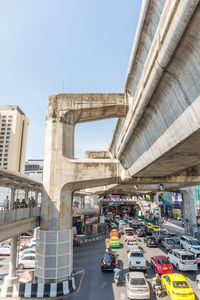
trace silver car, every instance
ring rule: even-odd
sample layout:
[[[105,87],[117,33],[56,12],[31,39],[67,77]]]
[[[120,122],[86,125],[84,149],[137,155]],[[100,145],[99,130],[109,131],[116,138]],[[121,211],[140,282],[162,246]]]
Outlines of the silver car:
[[[150,299],[150,290],[149,285],[145,277],[143,272],[128,272],[130,273],[126,273],[126,281],[127,291],[127,295],[129,299]]]
[[[164,248],[169,251],[169,250],[174,249],[180,249],[180,245],[177,244],[173,238],[165,238],[161,240],[161,243]]]
[[[129,270],[141,270],[146,271],[147,267],[146,263],[146,259],[145,258],[142,250],[140,249],[131,249],[128,253],[128,258]]]

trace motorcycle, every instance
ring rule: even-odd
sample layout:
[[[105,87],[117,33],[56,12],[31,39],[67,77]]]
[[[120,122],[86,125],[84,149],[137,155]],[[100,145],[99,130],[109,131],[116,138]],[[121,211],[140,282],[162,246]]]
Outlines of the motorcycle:
[[[77,247],[81,244],[80,243],[75,237],[73,240],[73,247]]]
[[[120,276],[114,276],[114,280],[117,287],[118,286],[120,285]]]

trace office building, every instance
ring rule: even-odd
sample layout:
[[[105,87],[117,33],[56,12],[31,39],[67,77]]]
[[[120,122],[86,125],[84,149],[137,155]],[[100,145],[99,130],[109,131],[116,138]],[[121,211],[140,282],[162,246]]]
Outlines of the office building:
[[[43,177],[43,164],[44,160],[42,159],[31,159],[25,162],[25,167],[24,174],[31,177],[32,178],[36,180],[42,181]]]
[[[0,106],[0,167],[6,169],[13,171],[19,172],[23,174],[24,172],[25,156],[26,152],[27,132],[29,123],[28,119],[19,107],[14,105],[9,105],[7,106]]]

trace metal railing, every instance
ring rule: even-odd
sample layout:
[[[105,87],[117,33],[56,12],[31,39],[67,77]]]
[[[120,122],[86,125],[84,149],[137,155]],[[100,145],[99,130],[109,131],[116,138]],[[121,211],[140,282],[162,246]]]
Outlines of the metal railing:
[[[81,236],[77,236],[77,239],[80,241],[90,240],[95,239],[99,237],[101,237],[105,236],[106,233],[104,231],[103,233],[93,234],[94,235]]]
[[[40,205],[36,205],[34,206],[24,207],[16,208],[0,209],[0,225],[3,225],[8,224],[12,222],[21,220],[29,218],[34,217],[40,216]]]

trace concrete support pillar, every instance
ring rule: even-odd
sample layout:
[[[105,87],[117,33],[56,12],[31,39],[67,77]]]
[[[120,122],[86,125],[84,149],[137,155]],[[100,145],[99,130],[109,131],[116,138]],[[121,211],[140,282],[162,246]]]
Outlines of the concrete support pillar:
[[[29,190],[25,189],[25,200],[29,206],[29,196],[28,198],[29,194]]]
[[[10,207],[13,208],[13,205],[15,200],[15,196],[16,188],[11,188],[11,194]]]
[[[84,209],[85,207],[85,197],[83,196],[81,196],[81,209]]]
[[[35,199],[37,205],[38,203],[38,196],[39,192],[37,191],[35,191]]]
[[[4,278],[4,284],[9,286],[10,285],[16,284],[18,281],[18,276],[16,276],[16,269],[17,251],[17,246],[18,236],[14,236],[16,237],[11,238],[11,245],[10,256],[9,267],[9,271],[8,275]]]
[[[39,260],[36,261],[35,272],[36,277],[38,282],[46,283],[63,281],[67,279],[72,273],[73,269],[73,245],[72,240],[73,236],[72,231],[72,200],[73,202],[72,192],[65,188],[63,188],[58,196],[59,201],[51,201],[51,200],[46,193],[43,199],[42,206],[41,220],[41,224],[39,234],[40,239],[37,243],[36,251],[36,255],[39,256]]]
[[[185,188],[185,189],[181,191],[183,195],[183,212],[184,222],[185,234],[188,235],[194,235],[194,228],[196,225],[196,202],[194,186],[189,188]]]

